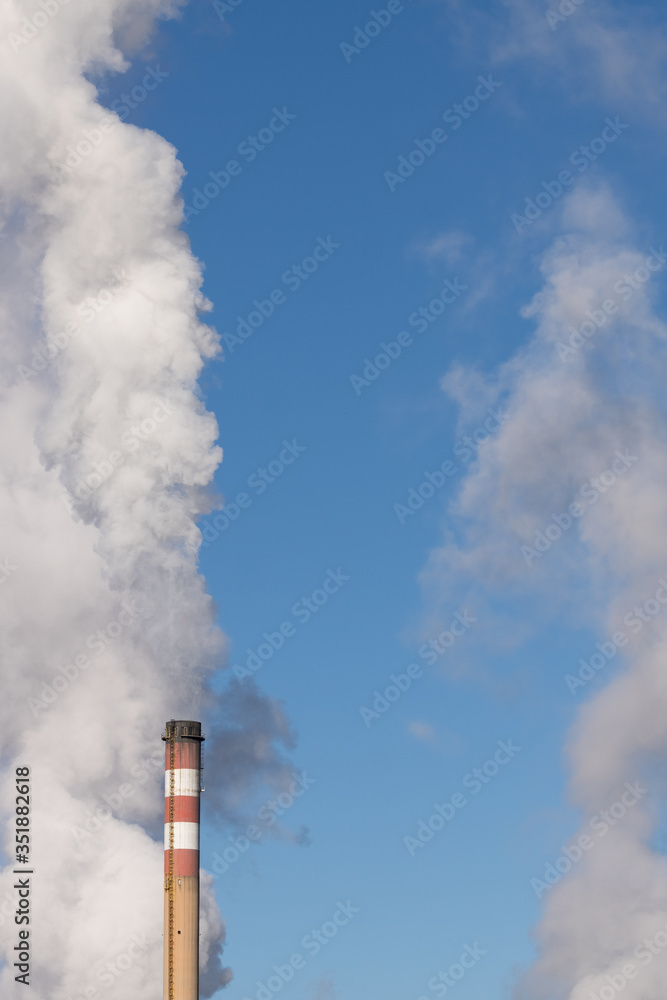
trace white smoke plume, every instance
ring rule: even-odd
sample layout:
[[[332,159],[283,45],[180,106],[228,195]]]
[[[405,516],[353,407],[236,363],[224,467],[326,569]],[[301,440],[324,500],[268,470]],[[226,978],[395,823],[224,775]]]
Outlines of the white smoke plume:
[[[499,433],[484,443],[451,512],[451,531],[422,574],[434,613],[463,582],[480,601],[490,589],[520,602],[525,618],[559,616],[595,628],[602,643],[622,629],[631,638],[614,663],[626,662],[604,689],[584,704],[568,743],[571,800],[581,812],[582,830],[590,834],[589,819],[621,798],[626,782],[648,789],[636,805],[588,851],[544,898],[545,910],[538,932],[538,959],[514,995],[531,1000],[590,1000],[615,996],[613,982],[626,1000],[664,1000],[664,972],[657,957],[638,954],[644,940],[661,934],[667,946],[667,860],[651,846],[665,798],[667,690],[667,615],[658,614],[638,630],[623,623],[627,613],[654,597],[667,568],[667,417],[664,392],[667,327],[653,308],[659,285],[667,280],[667,252],[635,231],[609,189],[579,187],[563,205],[560,223],[563,232],[542,259],[543,287],[523,313],[536,329],[528,345],[485,381],[479,397],[482,413],[491,396],[507,413]],[[476,426],[475,398],[482,374],[457,368],[444,379],[444,388],[463,405],[462,422]],[[578,664],[563,663],[562,674],[577,674]],[[582,503],[575,516],[567,512],[575,500]],[[634,965],[635,974],[624,978],[623,966]]]
[[[243,795],[265,785],[281,788],[289,772],[280,752],[292,740],[279,708],[254,691],[222,703],[206,684],[226,652],[211,600],[196,567],[200,538],[195,519],[212,507],[207,490],[221,458],[215,418],[204,408],[196,383],[203,364],[218,351],[217,336],[200,318],[209,306],[200,291],[201,271],[182,232],[181,167],[173,147],[158,135],[123,122],[100,106],[96,82],[130,67],[122,51],[132,54],[145,42],[156,18],[176,15],[179,5],[169,0],[0,0],[0,126],[6,146],[0,164],[0,335],[4,362],[0,379],[0,565],[0,609],[3,685],[0,719],[3,779],[5,873],[0,910],[3,997],[19,996],[22,985],[15,983],[14,798],[14,768],[30,766],[33,887],[31,899],[32,989],[43,1000],[157,1000],[162,994],[162,839],[163,765],[159,737],[169,717],[208,719],[213,753],[208,755],[208,787],[234,773],[234,808],[225,810],[216,796],[216,811],[233,822],[243,810]],[[204,879],[202,907],[202,992],[207,997],[231,978],[220,962],[225,929],[208,879]]]

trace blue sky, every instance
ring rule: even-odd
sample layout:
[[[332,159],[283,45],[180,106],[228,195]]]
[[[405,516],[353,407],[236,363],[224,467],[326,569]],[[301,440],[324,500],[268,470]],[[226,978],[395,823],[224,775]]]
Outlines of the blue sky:
[[[463,532],[454,504],[475,463],[457,458],[454,446],[504,403],[503,394],[464,413],[440,383],[451,370],[472,369],[489,378],[532,339],[537,320],[520,312],[545,285],[540,262],[566,228],[562,210],[570,191],[605,187],[632,221],[633,245],[644,255],[664,237],[662,118],[655,104],[665,78],[617,74],[600,42],[605,27],[627,33],[628,58],[642,62],[642,41],[659,25],[660,4],[626,8],[588,0],[550,30],[542,0],[525,21],[519,4],[408,1],[358,54],[340,50],[372,16],[364,2],[266,4],[245,0],[221,18],[209,0],[196,0],[178,20],[164,24],[127,74],[108,82],[107,105],[157,67],[169,75],[127,120],[154,130],[174,144],[185,169],[184,203],[234,160],[241,169],[184,227],[205,270],[204,292],[214,305],[209,319],[221,335],[229,334],[278,288],[273,312],[241,343],[228,338],[224,357],[209,363],[201,380],[203,399],[218,419],[224,456],[215,484],[227,503],[245,492],[251,502],[203,549],[200,563],[229,641],[229,671],[286,621],[296,629],[254,676],[262,690],[281,702],[298,739],[290,759],[315,782],[281,818],[288,830],[308,830],[307,844],[265,836],[217,879],[217,896],[227,924],[226,962],[235,972],[226,995],[246,1000],[297,952],[307,960],[280,993],[295,1000],[434,997],[428,981],[456,962],[467,944],[485,953],[451,990],[459,1000],[506,999],[534,957],[533,930],[543,907],[530,883],[575,835],[580,817],[568,798],[565,745],[578,709],[622,668],[621,655],[575,696],[563,678],[607,636],[584,611],[601,599],[585,573],[570,572],[567,593],[550,594],[546,554],[534,589],[526,566],[519,581],[472,588],[451,569],[439,600],[420,577],[432,551]],[[404,839],[457,791],[468,803],[412,857]],[[511,217],[569,168],[574,183],[519,233]],[[317,955],[309,955],[301,940],[349,900],[359,911]],[[413,663],[421,672],[386,712],[366,725],[359,711]],[[467,609],[476,620],[432,665],[417,651]],[[494,757],[500,740],[521,748],[477,794],[465,793],[464,777]],[[457,468],[418,510],[400,519],[395,509],[449,458]],[[366,387],[350,381],[404,330],[408,334],[399,356]],[[293,606],[319,589],[330,572],[346,579],[308,621],[300,621]],[[401,184],[386,179],[436,128],[446,135]],[[204,821],[202,863],[208,870],[236,832]],[[424,330],[409,318],[438,297],[448,279],[460,292]],[[493,90],[465,120],[444,114],[479,89],[480,79],[493,81]],[[252,476],[282,454],[294,459],[260,489]],[[274,122],[274,138],[254,155],[238,146]],[[319,246],[324,260],[299,284],[289,276]],[[596,158],[570,160],[577,149],[606,134]],[[666,300],[661,274],[650,285],[658,316]],[[558,462],[548,472],[558,483]]]

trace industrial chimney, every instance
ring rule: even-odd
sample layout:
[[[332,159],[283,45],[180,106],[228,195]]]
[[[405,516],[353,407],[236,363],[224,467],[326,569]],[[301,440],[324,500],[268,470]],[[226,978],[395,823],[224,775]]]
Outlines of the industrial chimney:
[[[200,799],[202,762],[201,745],[203,739],[200,722],[170,720],[162,737],[166,745],[165,778],[165,854],[164,961],[163,1000],[199,1000],[199,847]]]

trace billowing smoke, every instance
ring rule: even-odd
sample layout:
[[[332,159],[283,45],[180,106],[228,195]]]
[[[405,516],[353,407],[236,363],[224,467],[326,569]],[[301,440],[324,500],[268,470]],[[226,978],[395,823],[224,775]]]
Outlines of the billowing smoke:
[[[570,841],[587,834],[593,845],[573,853],[572,870],[542,896],[546,908],[538,931],[539,957],[515,995],[533,1000],[590,1000],[622,994],[626,1000],[662,1000],[665,994],[664,964],[641,943],[656,938],[667,947],[667,861],[652,845],[664,802],[667,749],[667,617],[665,581],[667,577],[667,417],[664,392],[666,327],[652,305],[667,274],[667,250],[635,232],[609,189],[581,187],[563,204],[559,236],[541,260],[543,286],[523,314],[536,330],[527,346],[489,378],[457,368],[444,379],[444,388],[461,402],[463,422],[475,427],[491,399],[504,413],[503,427],[480,447],[479,460],[464,482],[453,512],[453,533],[432,556],[422,578],[434,608],[464,582],[480,602],[490,586],[521,603],[525,618],[557,616],[596,630],[603,650],[591,668],[564,662],[560,668],[576,694],[610,657],[609,681],[600,694],[585,699],[568,742],[571,800],[581,812],[582,828]],[[589,825],[595,814],[613,807],[615,819],[603,836]]]
[[[221,703],[206,683],[224,658],[224,640],[197,564],[200,536],[195,520],[212,505],[207,490],[221,458],[215,418],[203,407],[196,383],[203,364],[218,351],[216,334],[200,319],[209,306],[200,291],[201,271],[182,232],[179,190],[184,172],[173,149],[161,136],[125,123],[100,105],[94,80],[129,69],[121,49],[133,53],[145,40],[155,18],[178,13],[172,0],[96,0],[92,2],[1,0],[0,125],[7,144],[0,165],[1,330],[3,359],[0,406],[0,605],[3,693],[0,709],[0,743],[4,758],[3,801],[13,814],[4,827],[5,873],[0,912],[6,965],[0,973],[1,995],[14,996],[15,893],[11,871],[16,852],[13,817],[15,767],[31,768],[32,989],[43,1000],[96,997],[112,1000],[157,1000],[162,994],[162,839],[163,765],[159,735],[167,718],[201,718],[217,747],[207,784],[234,774],[234,818],[243,810],[243,794],[263,784],[282,788],[288,771],[281,754],[292,738],[279,709],[256,692]],[[225,931],[207,878],[202,884],[202,992],[208,997],[231,977],[220,961]]]

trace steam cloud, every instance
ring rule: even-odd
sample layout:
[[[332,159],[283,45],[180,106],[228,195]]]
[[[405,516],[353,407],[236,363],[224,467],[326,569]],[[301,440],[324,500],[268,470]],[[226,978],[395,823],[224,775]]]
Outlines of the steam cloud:
[[[620,628],[627,611],[653,597],[667,565],[667,536],[664,529],[667,482],[667,424],[664,401],[666,328],[651,305],[667,272],[667,256],[659,245],[649,268],[650,246],[644,246],[610,190],[603,187],[580,187],[563,203],[561,224],[566,235],[556,240],[542,260],[543,287],[523,314],[537,326],[531,342],[489,379],[457,367],[446,376],[443,387],[462,404],[462,421],[474,427],[491,399],[505,408],[508,417],[497,435],[480,446],[479,461],[464,482],[455,506],[458,528],[431,557],[422,577],[434,613],[463,580],[480,601],[489,582],[522,601],[526,614],[570,614],[573,621],[593,627],[604,641]],[[627,1000],[662,1000],[665,978],[658,959],[642,960],[635,950],[667,927],[667,862],[651,845],[665,788],[656,764],[664,771],[667,740],[665,723],[667,616],[656,615],[622,650],[628,664],[580,711],[568,744],[572,801],[581,811],[583,831],[591,816],[617,802],[626,782],[640,781],[649,791],[544,897],[545,911],[538,931],[539,957],[514,994],[532,1000],[584,1000],[610,996],[609,976]],[[581,485],[607,470],[618,451],[633,461],[589,504],[581,516],[548,531],[549,546],[535,551],[536,538],[579,498]],[[623,984],[622,968],[630,962],[637,972]],[[608,315],[599,312],[606,300],[617,305]],[[563,663],[563,676],[577,667]],[[520,546],[536,552],[525,559]]]
[[[100,996],[107,1000],[157,1000],[162,994],[162,762],[155,743],[167,718],[209,718],[208,784],[223,820],[238,821],[246,794],[263,785],[281,789],[289,772],[281,754],[292,738],[279,708],[255,690],[220,701],[207,683],[224,656],[224,640],[197,564],[200,535],[195,519],[212,507],[207,488],[221,459],[215,418],[203,407],[196,384],[203,364],[218,351],[217,336],[199,317],[210,307],[200,292],[201,272],[182,231],[179,190],[184,172],[172,147],[158,135],[123,122],[100,105],[93,79],[130,68],[121,51],[137,52],[157,18],[177,15],[179,4],[165,0],[100,0],[75,3],[0,1],[0,124],[12,147],[0,163],[0,247],[3,275],[0,303],[2,353],[0,416],[5,431],[0,442],[0,613],[4,695],[0,708],[4,803],[13,802],[14,767],[32,767],[32,939],[36,944],[30,981],[35,994],[47,1000]],[[231,977],[220,961],[225,930],[208,877],[202,881],[202,991],[208,997]],[[1,995],[14,996],[13,825],[6,821],[3,842],[7,864],[0,910],[6,965],[0,973]],[[234,774],[233,800],[212,785]]]

